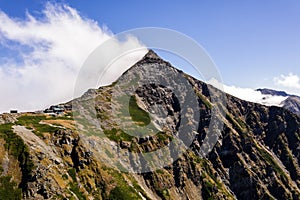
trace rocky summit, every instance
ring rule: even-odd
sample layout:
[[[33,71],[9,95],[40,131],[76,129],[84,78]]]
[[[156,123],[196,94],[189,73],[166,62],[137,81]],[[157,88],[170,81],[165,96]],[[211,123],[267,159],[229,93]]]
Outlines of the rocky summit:
[[[300,199],[300,117],[292,112],[283,108],[273,106],[269,107],[241,100],[235,97],[225,94],[213,87],[192,77],[173,67],[150,50],[145,57],[128,70],[115,82],[110,85],[96,89],[90,89],[83,96],[65,104],[58,105],[60,109],[58,113],[47,112],[56,108],[48,109],[46,113],[40,112],[32,113],[4,114],[0,115],[0,199],[129,199],[243,199]],[[73,111],[64,108],[69,107],[73,105]]]

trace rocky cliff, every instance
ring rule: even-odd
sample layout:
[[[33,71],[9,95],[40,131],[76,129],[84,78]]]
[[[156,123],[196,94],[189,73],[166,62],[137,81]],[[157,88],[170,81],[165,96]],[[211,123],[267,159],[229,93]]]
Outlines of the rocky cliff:
[[[66,112],[60,116],[30,113],[0,115],[0,199],[208,199],[300,199],[300,117],[287,110],[277,107],[269,107],[244,101],[229,95],[224,95],[216,89],[174,68],[167,62],[159,58],[154,52],[150,51],[145,57],[125,73],[112,85],[90,90],[80,98],[73,100],[74,112]],[[207,143],[205,138],[211,138],[217,131],[215,142]],[[151,78],[151,72],[160,71],[162,75]],[[207,154],[202,153],[209,149]]]

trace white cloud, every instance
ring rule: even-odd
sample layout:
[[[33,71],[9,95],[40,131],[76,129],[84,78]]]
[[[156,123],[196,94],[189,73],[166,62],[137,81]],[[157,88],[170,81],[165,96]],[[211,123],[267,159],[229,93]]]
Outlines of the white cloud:
[[[287,74],[289,75],[280,75],[279,77],[275,77],[274,79],[274,83],[279,86],[281,86],[289,88],[300,89],[300,80],[299,76],[296,75],[292,73]]]
[[[214,79],[210,80],[209,79],[208,83],[218,88],[223,90],[225,92],[239,98],[244,100],[261,104],[269,106],[275,105],[273,106],[282,106],[281,103],[283,101],[286,99],[287,99],[287,97],[279,96],[275,96],[262,94],[262,93],[251,88],[243,88],[234,86],[230,86],[222,84],[218,81]]]
[[[269,106],[275,105],[273,106],[282,106],[281,103],[289,97],[279,96],[275,96],[262,94],[262,93],[251,88],[244,88],[233,86],[226,86],[225,84],[224,88],[225,92],[244,100],[261,104]]]
[[[80,68],[88,56],[95,48],[108,39],[112,37],[112,33],[105,27],[101,27],[94,21],[90,19],[84,18],[74,9],[66,5],[47,3],[42,13],[42,17],[37,17],[33,16],[29,13],[26,14],[26,19],[15,19],[0,10],[0,47],[5,50],[0,60],[0,93],[1,99],[0,112],[7,111],[12,108],[16,108],[20,110],[31,110],[42,109],[49,105],[66,101],[73,98],[74,85]],[[146,52],[145,48],[144,50],[123,58],[122,69],[111,70],[111,73],[106,77],[108,82],[112,81],[130,66],[141,58]],[[120,42],[118,41],[114,49],[107,49],[107,51],[117,51],[125,46],[130,46],[141,47],[142,45],[135,39],[130,38],[126,41]],[[14,53],[13,57],[6,52],[10,51]]]

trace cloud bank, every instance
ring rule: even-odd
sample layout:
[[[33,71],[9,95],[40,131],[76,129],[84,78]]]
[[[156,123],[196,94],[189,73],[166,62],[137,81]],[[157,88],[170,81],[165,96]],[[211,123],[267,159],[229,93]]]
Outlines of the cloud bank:
[[[0,60],[0,93],[1,99],[0,112],[6,112],[10,109],[17,109],[23,111],[30,111],[44,108],[50,105],[70,100],[73,98],[74,85],[80,69],[85,60],[92,51],[102,43],[112,37],[113,35],[107,27],[100,27],[97,22],[87,18],[82,17],[78,11],[66,5],[60,4],[53,4],[47,3],[41,14],[38,18],[26,12],[26,19],[15,19],[0,10],[0,53],[2,54]],[[144,56],[146,49],[139,51],[121,59],[122,67],[111,71],[106,78],[107,83],[114,81],[120,74]],[[115,51],[126,46],[142,47],[138,40],[131,37],[125,41],[118,42],[114,49],[109,49],[106,51]]]
[[[262,93],[251,88],[244,88],[233,86],[226,86],[225,84],[224,88],[225,92],[244,100],[261,104],[269,106],[282,106],[281,103],[289,97],[278,96],[275,96],[263,94]]]
[[[233,86],[230,86],[219,83],[217,80],[213,79],[212,79],[208,81],[208,83],[222,90],[227,93],[244,100],[269,106],[281,106],[282,101],[286,100],[288,97],[279,96],[275,96],[262,94],[262,93],[251,88],[245,88]]]

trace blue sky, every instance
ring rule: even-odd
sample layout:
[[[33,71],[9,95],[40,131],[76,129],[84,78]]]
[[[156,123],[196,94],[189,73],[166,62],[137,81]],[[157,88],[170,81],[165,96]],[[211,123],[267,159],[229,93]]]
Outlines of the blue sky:
[[[114,34],[134,28],[145,27],[158,27],[169,28],[183,33],[194,39],[205,48],[216,64],[225,84],[240,87],[254,88],[267,87],[285,90],[292,93],[300,94],[300,84],[299,80],[300,72],[300,1],[267,0],[263,1],[258,0],[228,1],[144,1],[133,0],[129,1],[92,1],[80,0],[66,1],[55,1],[68,5],[78,11],[81,17],[93,20],[101,27],[105,26]],[[30,0],[22,1],[13,0],[9,1],[0,0],[0,9],[8,16],[12,18],[25,19],[26,11],[38,19],[43,18],[41,12],[44,8],[47,1]],[[2,44],[0,48],[0,53],[8,57],[13,54],[15,50],[8,49]]]

